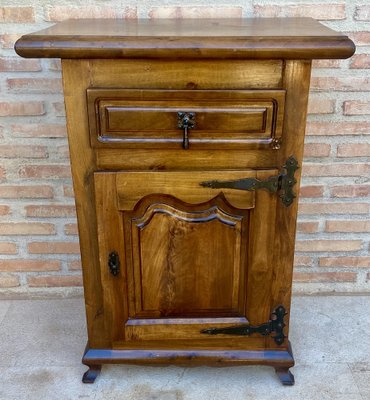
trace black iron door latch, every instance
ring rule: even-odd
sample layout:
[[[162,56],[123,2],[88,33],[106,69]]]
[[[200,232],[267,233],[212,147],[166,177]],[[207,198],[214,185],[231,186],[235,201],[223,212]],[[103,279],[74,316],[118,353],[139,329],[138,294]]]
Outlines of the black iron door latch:
[[[110,253],[108,259],[108,265],[110,272],[113,276],[117,276],[119,274],[120,270],[120,262],[118,253],[113,251],[113,252]]]

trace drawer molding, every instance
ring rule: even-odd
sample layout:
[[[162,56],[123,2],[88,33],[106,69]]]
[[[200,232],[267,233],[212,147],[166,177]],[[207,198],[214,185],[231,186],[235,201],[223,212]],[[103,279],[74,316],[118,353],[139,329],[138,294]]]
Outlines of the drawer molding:
[[[285,95],[285,90],[154,90],[122,89],[88,88],[87,93],[90,138],[91,146],[95,148],[160,148],[193,149],[255,148],[261,146],[265,148],[278,148],[281,141],[283,126]]]

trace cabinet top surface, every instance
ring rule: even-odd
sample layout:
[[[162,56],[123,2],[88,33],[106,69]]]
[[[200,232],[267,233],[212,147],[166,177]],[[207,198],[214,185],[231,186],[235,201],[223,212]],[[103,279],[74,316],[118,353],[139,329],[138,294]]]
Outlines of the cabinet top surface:
[[[25,57],[70,58],[196,58],[295,58],[302,59],[325,58],[346,58],[351,56],[355,49],[352,41],[346,36],[330,29],[310,18],[265,18],[251,19],[141,19],[137,20],[99,19],[67,20],[38,32],[26,35],[19,39],[15,47],[18,54]]]

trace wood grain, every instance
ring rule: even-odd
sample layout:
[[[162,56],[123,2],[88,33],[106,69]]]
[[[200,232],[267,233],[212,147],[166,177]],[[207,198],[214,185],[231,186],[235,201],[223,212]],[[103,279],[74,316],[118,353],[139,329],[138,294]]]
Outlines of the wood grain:
[[[284,90],[260,90],[256,91],[224,90],[159,90],[101,89],[89,88],[87,92],[91,146],[98,148],[173,148],[182,149],[184,138],[184,129],[179,126],[179,112],[194,114],[194,126],[188,129],[190,149],[208,148],[206,149],[243,148],[261,145],[269,146],[275,138],[281,138],[285,94]]]
[[[321,58],[346,58],[351,56],[355,49],[353,42],[346,36],[337,33],[310,18],[262,18],[260,19],[192,19],[110,20],[99,19],[93,20],[64,21],[42,31],[27,35],[18,40],[15,47],[18,54],[24,57],[85,58],[218,58],[240,59],[242,58],[275,59],[289,58],[294,59]]]
[[[91,87],[102,88],[149,89],[176,89],[180,90],[227,89],[273,89],[282,87],[282,76],[283,64],[282,60],[232,60],[232,73],[230,73],[230,61],[222,59],[208,60],[209,59],[189,60],[163,59],[159,60],[153,59],[140,59],[118,59],[114,60],[104,59],[97,59],[89,60],[90,65]]]
[[[311,61],[291,61],[286,61],[286,65],[284,79],[284,85],[287,91],[284,125],[284,131],[283,143],[279,153],[280,159],[280,165],[283,165],[286,159],[292,155],[296,158],[300,167],[295,174],[296,183],[294,190],[298,199],[303,157],[303,150],[306,121],[308,97],[311,71]],[[290,310],[294,251],[295,241],[297,212],[298,210],[298,201],[294,201],[290,207],[282,207],[277,204],[276,213],[276,232],[274,244],[274,272],[272,278],[272,298],[271,307],[281,303]],[[285,319],[287,324],[286,335],[289,330],[289,312]],[[275,344],[272,339],[269,339],[269,345],[274,348]]]
[[[181,171],[158,171],[146,172],[142,171],[120,172],[117,177],[117,200],[119,209],[124,210],[132,210],[142,198],[153,194],[166,195],[172,196],[184,203],[193,204],[204,203],[216,197],[221,193],[221,190],[216,191],[210,187],[201,186],[202,182],[214,179],[229,180],[234,180],[244,178],[254,178],[256,174],[254,170],[245,170],[241,171],[191,171],[190,173]],[[244,209],[248,209],[254,207],[254,192],[245,192],[227,188],[222,190],[222,193],[229,204],[237,208]],[[146,184],[150,181],[150,185]]]
[[[102,363],[140,363],[191,365],[221,365],[262,364],[274,366],[283,383],[294,383],[288,369],[294,362],[288,339],[279,346],[271,336],[207,335],[202,329],[248,324],[257,325],[268,322],[274,309],[281,304],[287,309],[285,334],[288,338],[297,205],[297,198],[289,208],[283,205],[278,193],[209,188],[200,185],[202,181],[253,178],[264,180],[277,175],[289,157],[294,156],[302,166],[304,134],[312,58],[346,58],[354,52],[354,45],[350,40],[310,19],[293,19],[227,20],[67,21],[37,33],[24,36],[16,44],[17,52],[26,57],[62,57],[62,64],[69,142],[80,239],[88,333],[88,345],[82,361],[91,368],[85,376],[85,383],[94,381]],[[177,111],[196,111],[199,132],[191,132],[190,150],[181,149],[181,133],[174,129]],[[114,276],[110,271],[107,260],[113,250],[120,259],[120,272]],[[281,136],[280,148],[272,149],[271,140]],[[299,194],[300,168],[296,174],[295,194]]]
[[[97,223],[94,188],[93,183],[93,172],[96,168],[96,156],[89,144],[86,97],[85,89],[91,85],[87,62],[75,60],[62,60],[65,107],[67,114],[67,127],[76,206],[81,254],[84,288],[89,346],[103,347],[109,346],[109,331],[105,330],[104,319],[104,300],[101,282],[97,234]]]

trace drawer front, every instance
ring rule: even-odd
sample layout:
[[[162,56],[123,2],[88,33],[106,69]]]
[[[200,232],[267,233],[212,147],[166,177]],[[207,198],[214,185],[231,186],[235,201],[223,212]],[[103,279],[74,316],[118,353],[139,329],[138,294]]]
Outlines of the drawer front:
[[[207,149],[269,146],[281,137],[284,111],[285,90],[239,90],[235,91],[223,90],[143,90],[121,89],[100,89],[92,88],[87,91],[90,137],[92,146],[98,148],[120,147],[171,148]]]

